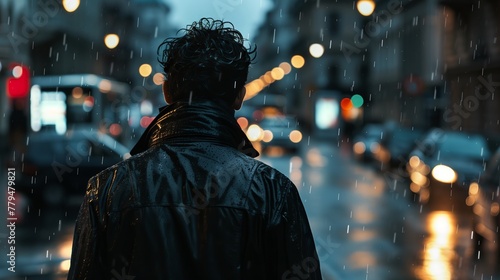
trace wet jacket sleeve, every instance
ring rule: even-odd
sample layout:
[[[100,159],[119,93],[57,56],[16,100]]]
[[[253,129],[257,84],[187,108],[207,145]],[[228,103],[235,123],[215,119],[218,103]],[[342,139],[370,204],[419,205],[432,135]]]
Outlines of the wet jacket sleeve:
[[[283,199],[278,206],[270,230],[270,234],[267,243],[269,253],[267,263],[272,265],[269,266],[269,279],[286,279],[290,280],[309,279],[322,279],[319,259],[316,250],[314,241],[306,213],[297,190],[292,182],[288,181],[282,195]]]
[[[102,265],[102,256],[99,250],[103,248],[99,243],[100,241],[100,237],[98,231],[98,216],[92,202],[92,192],[90,191],[95,183],[89,181],[88,190],[80,209],[76,223],[74,235],[70,269],[69,272],[68,279],[77,279],[81,280],[86,279],[103,279],[105,272]]]

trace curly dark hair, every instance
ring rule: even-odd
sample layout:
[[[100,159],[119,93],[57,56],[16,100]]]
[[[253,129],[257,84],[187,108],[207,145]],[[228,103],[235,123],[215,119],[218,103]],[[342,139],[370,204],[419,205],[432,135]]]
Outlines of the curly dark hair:
[[[234,28],[233,23],[209,18],[204,18],[179,30],[177,34],[185,32],[184,36],[165,39],[158,48],[158,60],[163,68],[167,83],[167,89],[171,95],[173,101],[184,101],[194,99],[221,99],[230,104],[234,101],[238,93],[244,85],[247,79],[249,65],[253,62],[256,52],[256,47],[247,49],[244,45],[245,40],[240,32]]]

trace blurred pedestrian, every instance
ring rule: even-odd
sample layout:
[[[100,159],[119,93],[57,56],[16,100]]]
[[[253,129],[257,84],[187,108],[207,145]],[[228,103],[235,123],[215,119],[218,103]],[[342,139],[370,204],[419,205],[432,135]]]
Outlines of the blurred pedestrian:
[[[159,114],[147,129],[131,152],[133,156],[91,178],[76,224],[69,279],[321,279],[320,267],[308,220],[296,187],[287,177],[271,167],[253,158],[259,155],[234,119],[234,112],[242,105],[249,66],[255,56],[255,48],[246,48],[241,34],[228,22],[204,18],[181,30],[184,36],[166,39],[158,48],[159,60],[163,67],[166,79],[163,85],[164,98],[169,105],[161,109]]]

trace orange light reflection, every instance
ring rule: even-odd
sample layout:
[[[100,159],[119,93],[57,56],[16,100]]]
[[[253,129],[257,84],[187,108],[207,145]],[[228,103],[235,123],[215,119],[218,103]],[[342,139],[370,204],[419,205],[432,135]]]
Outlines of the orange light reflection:
[[[441,280],[452,279],[453,273],[452,275],[453,268],[452,264],[455,258],[454,248],[456,243],[456,234],[455,232],[456,222],[451,212],[443,211],[431,212],[427,221],[427,228],[429,232],[429,236],[425,242],[425,248],[423,258],[423,263],[421,268],[417,269],[417,276],[419,279],[434,280]]]

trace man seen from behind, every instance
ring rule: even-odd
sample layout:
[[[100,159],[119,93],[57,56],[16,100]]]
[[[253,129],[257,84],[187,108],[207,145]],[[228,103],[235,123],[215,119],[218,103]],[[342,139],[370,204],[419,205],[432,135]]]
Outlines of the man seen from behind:
[[[131,151],[132,157],[103,171],[89,180],[87,191],[76,224],[69,279],[272,279],[321,279],[320,266],[308,220],[296,187],[288,178],[273,168],[255,159],[258,154],[235,120],[234,113],[242,105],[249,66],[255,56],[255,49],[245,47],[243,35],[227,22],[204,18],[182,30],[183,36],[166,39],[157,50],[166,77],[163,87],[164,97],[169,105],[163,108]]]

